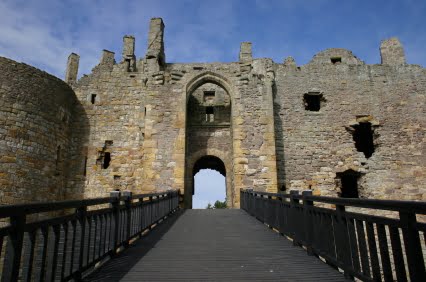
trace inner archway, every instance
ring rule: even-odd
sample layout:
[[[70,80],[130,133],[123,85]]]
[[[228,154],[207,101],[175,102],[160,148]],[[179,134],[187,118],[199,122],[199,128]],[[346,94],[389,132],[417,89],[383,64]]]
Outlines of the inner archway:
[[[208,76],[200,80],[190,87],[187,93],[185,151],[185,181],[184,204],[185,208],[193,208],[194,182],[194,175],[202,169],[212,169],[217,171],[226,178],[226,196],[229,207],[233,207],[234,197],[232,190],[232,166],[233,152],[231,114],[232,114],[231,97],[227,89],[218,81]]]
[[[218,158],[214,156],[203,156],[195,164],[193,170],[193,191],[192,208],[206,208],[208,204],[214,205],[214,202],[218,200],[222,202],[226,200],[226,171],[225,164]]]

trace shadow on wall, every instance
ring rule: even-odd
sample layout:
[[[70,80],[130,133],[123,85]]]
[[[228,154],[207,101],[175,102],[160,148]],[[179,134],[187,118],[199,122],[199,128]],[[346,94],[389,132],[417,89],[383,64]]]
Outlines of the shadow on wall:
[[[75,179],[74,175],[73,161],[81,158],[73,148],[73,142],[83,143],[88,134],[84,131],[88,129],[87,117],[81,110],[75,94],[71,87],[63,81],[45,72],[25,64],[16,62],[6,58],[0,57],[0,190],[0,204],[12,204],[30,202],[37,202],[64,200],[70,195],[74,198],[82,198],[81,187],[77,190],[71,189],[70,185]],[[76,118],[77,114],[79,121],[76,127]]]
[[[65,194],[66,199],[79,199],[84,198],[85,191],[88,156],[88,148],[90,132],[90,126],[86,111],[82,103],[78,100],[76,100],[73,111],[73,121],[71,126],[72,130],[70,154],[69,153],[68,177],[66,195]]]
[[[281,104],[276,101],[277,89],[274,83],[272,88],[273,94],[273,100],[274,120],[275,138],[276,160],[277,174],[278,192],[282,192],[286,190],[286,183],[285,185],[286,179],[285,166],[284,145],[283,126],[282,121],[280,115],[281,108]]]

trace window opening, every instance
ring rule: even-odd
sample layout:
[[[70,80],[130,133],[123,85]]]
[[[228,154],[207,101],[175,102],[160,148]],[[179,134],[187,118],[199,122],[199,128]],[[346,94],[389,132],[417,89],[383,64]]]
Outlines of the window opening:
[[[303,98],[304,102],[305,110],[310,111],[319,111],[321,107],[322,94],[318,93],[305,93]]]
[[[332,64],[337,64],[342,62],[342,58],[340,57],[333,57],[330,59]]]
[[[91,104],[95,104],[97,95],[95,94],[91,94]]]
[[[213,122],[214,120],[214,108],[212,107],[206,107],[206,122]]]
[[[86,156],[84,160],[84,165],[83,176],[86,176],[87,174],[87,165],[88,157]]]
[[[60,168],[61,160],[61,146],[57,146],[56,154],[55,167],[55,171],[56,169],[55,175],[59,175],[60,173],[61,166]]]
[[[355,146],[358,152],[363,152],[366,158],[367,158],[371,157],[375,150],[374,146],[373,137],[373,131],[370,122],[363,122],[353,126],[354,130],[353,135],[353,139],[355,142]]]
[[[111,156],[110,152],[105,152],[104,156],[103,165],[102,164],[103,169],[107,169],[109,167],[111,160]]]
[[[214,100],[215,96],[215,91],[204,91],[204,102],[210,102]]]
[[[131,71],[131,59],[125,59],[126,67],[126,71],[129,72]]]

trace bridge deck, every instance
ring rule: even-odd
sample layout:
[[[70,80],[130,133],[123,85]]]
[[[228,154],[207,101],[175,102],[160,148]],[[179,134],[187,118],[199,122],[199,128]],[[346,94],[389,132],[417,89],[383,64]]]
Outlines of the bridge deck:
[[[272,231],[242,210],[186,210],[171,217],[143,238],[113,259],[107,262],[85,280],[88,281],[216,281],[345,281],[343,275],[318,259],[312,256],[308,256],[302,248],[292,246],[292,242]]]

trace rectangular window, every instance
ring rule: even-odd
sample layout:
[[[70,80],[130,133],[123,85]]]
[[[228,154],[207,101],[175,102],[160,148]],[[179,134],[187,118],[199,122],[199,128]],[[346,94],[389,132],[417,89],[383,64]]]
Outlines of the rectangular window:
[[[214,120],[214,108],[212,107],[206,107],[206,122],[213,122]]]
[[[337,64],[342,62],[342,61],[341,57],[333,57],[330,59],[332,64]]]
[[[215,91],[204,91],[204,102],[213,101],[215,97]]]
[[[304,95],[304,102],[305,110],[310,111],[319,111],[321,107],[322,94],[318,93],[307,93],[305,94]]]

